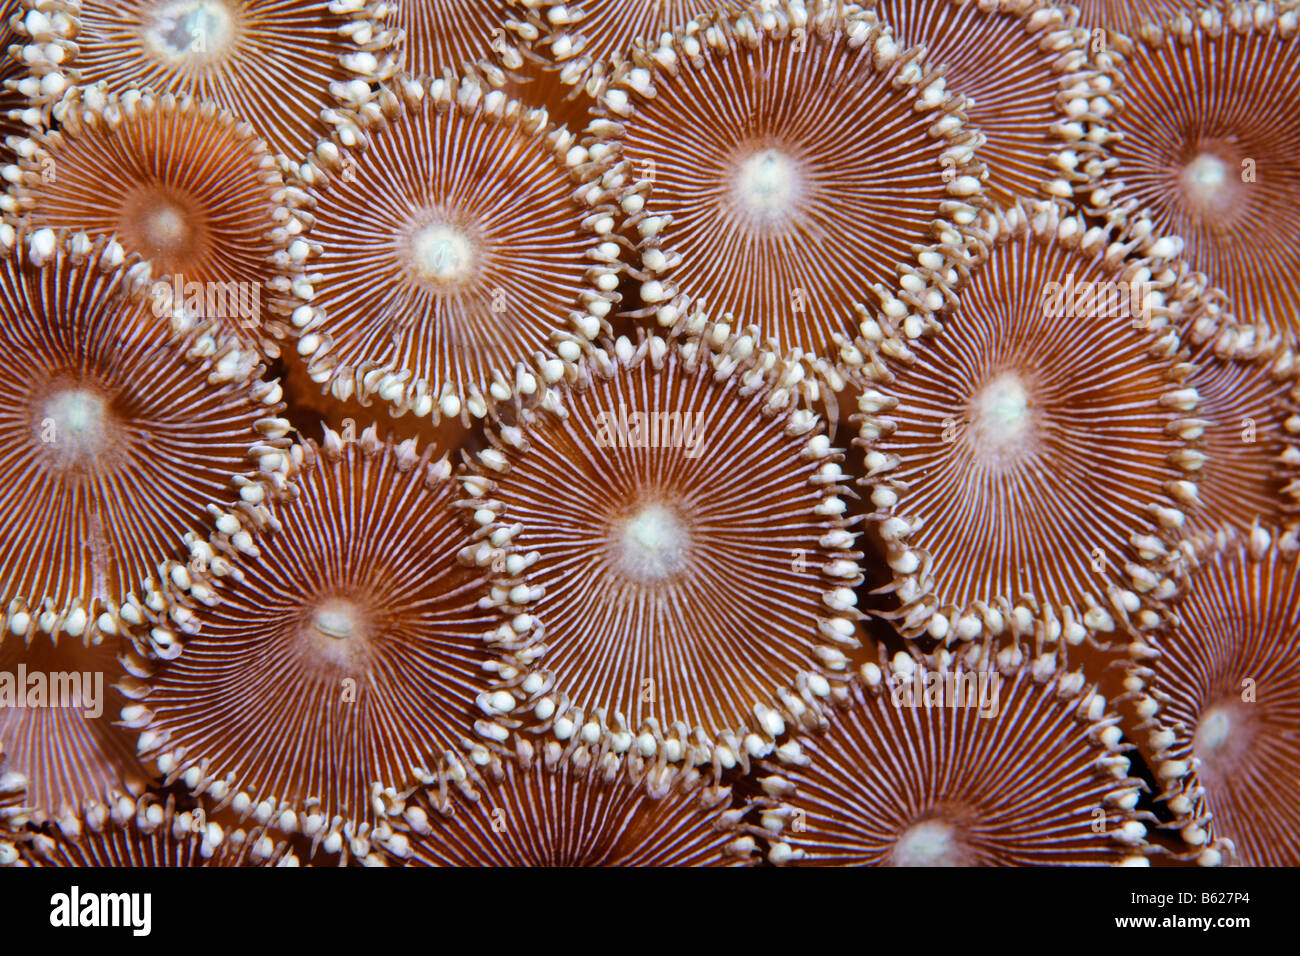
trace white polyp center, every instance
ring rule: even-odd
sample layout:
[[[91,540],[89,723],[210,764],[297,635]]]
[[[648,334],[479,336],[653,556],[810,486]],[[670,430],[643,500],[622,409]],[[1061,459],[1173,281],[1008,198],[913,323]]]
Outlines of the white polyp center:
[[[624,522],[620,535],[621,564],[626,572],[644,580],[659,580],[677,573],[684,567],[689,538],[687,531],[677,516],[670,510],[660,505],[649,505],[642,508]]]
[[[414,235],[411,247],[411,255],[416,272],[424,279],[442,283],[450,283],[464,279],[471,271],[473,264],[473,247],[467,236],[459,230],[442,224],[433,224],[422,229]]]
[[[311,646],[319,660],[343,667],[353,664],[365,648],[365,643],[368,633],[367,621],[361,608],[353,602],[345,599],[332,598],[323,601],[313,609],[309,618],[308,636]]]
[[[318,609],[313,620],[313,624],[317,631],[329,638],[343,640],[356,636],[360,630],[360,623],[355,612],[355,608],[349,604],[328,606]]]
[[[1216,156],[1201,153],[1184,170],[1184,183],[1190,192],[1207,204],[1213,200],[1227,181],[1228,171],[1226,164]]]
[[[1252,733],[1248,726],[1249,718],[1245,710],[1233,702],[1222,702],[1206,709],[1199,720],[1193,741],[1193,751],[1209,772],[1223,771],[1230,768],[1249,746]]]
[[[794,161],[787,155],[775,149],[764,149],[748,157],[740,164],[735,183],[735,195],[740,206],[757,219],[777,219],[786,217],[791,213],[799,186],[799,171]]]
[[[75,388],[58,392],[47,401],[41,426],[41,442],[58,448],[71,458],[80,459],[93,456],[103,448],[107,411],[104,400],[93,392]]]
[[[900,836],[893,850],[893,862],[899,866],[960,866],[963,854],[960,843],[952,826],[940,820],[928,820],[913,825]]]
[[[221,0],[173,0],[156,7],[143,35],[144,43],[158,58],[169,62],[202,60],[220,52],[229,42],[234,30],[234,20],[230,8]]]
[[[183,210],[171,202],[162,202],[144,214],[140,221],[140,226],[146,241],[154,249],[160,251],[174,250],[186,246],[190,239],[190,229]]]
[[[1018,376],[1010,373],[998,377],[984,387],[977,397],[974,410],[976,425],[981,438],[995,448],[1001,449],[1018,445],[1023,439],[1031,423],[1031,415],[1028,392]]]
[[[1240,211],[1245,199],[1240,170],[1230,157],[1226,159],[1210,151],[1204,151],[1199,153],[1179,171],[1179,183],[1184,201],[1190,208],[1208,216],[1230,218]]]
[[[1198,745],[1206,750],[1211,751],[1219,750],[1226,742],[1232,728],[1231,718],[1227,712],[1217,708],[1212,708],[1202,719],[1198,727],[1197,738]]]

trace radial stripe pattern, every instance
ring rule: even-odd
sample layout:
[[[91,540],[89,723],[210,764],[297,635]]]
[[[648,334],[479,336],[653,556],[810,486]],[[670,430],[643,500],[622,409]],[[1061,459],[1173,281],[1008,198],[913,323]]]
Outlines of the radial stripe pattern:
[[[854,686],[851,707],[834,715],[828,730],[782,749],[763,784],[769,795],[761,833],[771,839],[771,862],[804,865],[983,866],[1102,865],[1140,859],[1146,848],[1146,829],[1135,809],[1142,782],[1129,777],[1116,718],[1080,674],[1061,673],[1046,680],[1035,679],[1025,667],[1006,677],[996,672],[928,671],[923,668],[893,672],[870,691]]]
[[[690,38],[680,35],[643,54],[602,99],[605,120],[592,128],[607,135],[639,179],[630,205],[638,209],[644,273],[641,299],[662,325],[674,325],[694,302],[703,302],[714,316],[731,313],[742,323],[758,322],[762,336],[783,350],[800,349],[834,361],[863,320],[866,300],[902,321],[910,335],[921,335],[933,312],[946,306],[965,270],[969,226],[981,199],[983,168],[974,160],[974,135],[963,129],[959,103],[914,49],[906,50],[870,12],[821,3],[811,12],[777,3],[760,18],[757,11],[724,20]]]
[[[1081,221],[1044,206],[1017,208],[999,222],[999,235],[941,336],[917,351],[893,382],[864,388],[859,401],[865,476],[896,575],[934,580],[930,635],[950,640],[1031,638],[1034,645],[1080,642],[1090,633],[1110,633],[1139,612],[1141,594],[1165,594],[1167,586],[1146,566],[1154,555],[1165,555],[1185,522],[1182,508],[1195,504],[1194,465],[1184,438],[1196,403],[1196,390],[1181,381],[1187,370],[1175,362],[1179,339],[1169,324],[1162,283],[1145,279],[1141,260],[1117,270],[1104,259],[1105,238],[1089,250],[1069,239],[1086,231]]]
[[[400,48],[401,54],[401,69],[414,77],[440,76],[447,70],[462,72],[468,64],[475,64],[497,51],[510,51],[505,39],[514,15],[523,15],[510,2],[483,2],[479,0],[417,0],[398,4],[391,22],[405,33]],[[515,50],[513,60],[518,62],[519,54]]]
[[[564,83],[599,91],[630,55],[637,43],[654,47],[666,33],[687,29],[702,13],[721,18],[741,12],[747,5],[737,0],[725,0],[712,4],[698,0],[577,0],[573,3],[529,3],[531,10],[525,21],[538,32],[537,46],[561,69]]]
[[[1193,855],[1204,864],[1227,862],[1255,866],[1294,866],[1300,863],[1300,803],[1294,781],[1300,754],[1300,582],[1294,550],[1286,554],[1261,531],[1237,537],[1201,564],[1193,591],[1179,604],[1177,620],[1151,644],[1135,646],[1131,676],[1139,687],[1133,707],[1141,724],[1138,737]]]
[[[421,795],[408,806],[407,819],[411,825],[401,840],[390,844],[398,857],[418,866],[517,866],[548,867],[725,866],[751,862],[755,842],[736,831],[737,812],[728,809],[731,793],[727,787],[671,789],[653,797],[639,778],[625,774],[618,760],[598,761],[585,751],[567,755],[554,766],[540,759],[506,762],[503,779],[485,785],[477,801],[457,795],[446,813],[439,812]]]
[[[747,5],[736,0],[725,0],[712,4],[695,0],[583,0],[572,3],[555,3],[548,0],[530,0],[518,19],[507,19],[503,25],[519,37],[516,50],[500,44],[497,51],[500,61],[521,60],[520,66],[504,71],[511,94],[535,107],[545,107],[551,117],[578,133],[593,119],[597,99],[635,57],[633,51],[640,45],[652,46],[673,30],[686,30],[698,15],[713,12],[719,15],[739,13]]]
[[[131,732],[115,725],[125,697],[114,686],[128,677],[120,655],[134,668],[140,665],[119,638],[105,637],[101,644],[88,646],[66,635],[57,642],[38,632],[29,643],[11,633],[0,639],[0,734],[10,771],[23,774],[28,782],[24,816],[39,823],[50,819],[63,823],[76,817],[89,802],[141,789],[149,777],[136,758]]]
[[[683,28],[701,14],[707,13],[718,17],[739,12],[745,5],[734,0],[713,4],[695,0],[579,0],[572,4],[566,4],[571,33],[576,35],[573,44],[585,58],[594,61],[625,57],[638,39],[651,43],[659,40],[665,32]]]
[[[1300,45],[1295,38],[1294,14],[1282,26],[1272,6],[1232,4],[1207,12],[1208,28],[1188,19],[1166,22],[1162,30],[1146,30],[1125,59],[1122,94],[1124,106],[1112,123],[1122,138],[1113,148],[1114,168],[1109,172],[1110,191],[1125,210],[1139,206],[1159,231],[1185,240],[1187,261],[1227,292],[1240,320],[1295,331],[1300,295],[1292,278],[1300,266],[1300,136],[1291,118],[1300,107]]]
[[[663,735],[691,734],[687,747],[713,758],[720,735],[759,736],[744,745],[761,747],[786,726],[815,720],[822,700],[847,663],[843,650],[858,646],[853,630],[857,557],[841,516],[839,456],[830,448],[816,421],[748,364],[716,377],[704,343],[683,351],[651,336],[636,347],[622,339],[605,369],[589,367],[581,387],[563,393],[561,413],[543,410],[518,436],[526,452],[481,456],[479,474],[491,484],[470,480],[491,527],[518,527],[515,546],[538,556],[526,579],[546,596],[539,609],[546,625],[546,667],[555,678],[557,720],[643,733],[646,748],[663,746]],[[732,340],[719,353],[750,351],[753,343]]]
[[[8,22],[19,7],[17,0],[3,0],[0,4],[0,167],[15,162],[16,156],[7,141],[10,136],[24,137],[28,132],[21,113],[27,107],[27,98],[18,88],[18,83],[26,74],[26,69],[20,57],[9,55],[9,47],[17,40]]]
[[[96,631],[101,613],[113,614],[133,596],[146,599],[161,563],[184,556],[186,534],[207,535],[211,513],[229,515],[235,527],[260,520],[268,500],[285,492],[289,470],[278,386],[261,380],[256,358],[222,343],[201,327],[181,335],[141,297],[139,264],[125,261],[120,246],[102,241],[88,247],[44,231],[16,241],[0,261],[0,351],[24,372],[0,381],[0,466],[8,477],[0,492],[0,578],[8,628],[20,637],[31,629],[81,636]]]
[[[396,31],[379,23],[380,5],[354,0],[246,0],[237,4],[222,0],[56,0],[46,5],[38,34],[27,34],[24,54],[34,75],[61,77],[59,84],[46,83],[35,100],[48,103],[70,85],[92,86],[102,94],[147,87],[158,93],[187,94],[225,108],[243,120],[256,120],[271,149],[297,164],[332,127],[322,111],[340,104],[364,102],[371,95],[367,84],[389,78],[394,68]],[[58,119],[70,104],[55,104]]]
[[[469,79],[427,86],[404,78],[380,96],[383,118],[367,129],[364,149],[318,153],[317,187],[310,189],[312,226],[306,240],[290,237],[287,248],[297,297],[286,302],[313,379],[328,385],[337,397],[377,395],[417,414],[485,415],[488,394],[507,397],[538,374],[539,356],[598,335],[616,286],[618,247],[596,236],[612,227],[610,208],[598,183],[601,167],[565,131],[548,129],[544,116],[498,97],[484,103],[485,88]]]
[[[449,752],[471,744],[476,716],[509,713],[514,703],[507,689],[487,695],[489,674],[507,685],[521,681],[510,653],[528,637],[528,618],[508,618],[497,608],[484,573],[460,557],[470,538],[453,504],[457,496],[448,462],[406,444],[380,443],[371,429],[350,444],[329,432],[324,446],[302,445],[301,496],[276,512],[278,525],[236,577],[212,584],[208,606],[197,608],[201,628],[179,656],[151,676],[123,718],[141,730],[140,747],[170,780],[183,775],[192,789],[288,829],[294,826],[316,840],[371,829],[389,801],[422,781],[463,782],[466,770]],[[479,746],[475,762],[487,763],[490,755]]]
[[[1079,0],[1074,5],[1080,10],[1080,24],[1091,31],[1102,30],[1102,34],[1092,33],[1093,52],[1102,52],[1109,44],[1106,35],[1106,31],[1122,34],[1131,37],[1136,35],[1138,27],[1145,22],[1156,22],[1179,13],[1186,13],[1215,5],[1212,0],[1120,0]]]
[[[283,189],[282,177],[252,128],[227,112],[189,99],[147,94],[112,99],[101,108],[69,113],[59,131],[38,133],[26,146],[20,181],[11,187],[6,208],[32,228],[50,227],[85,233],[93,238],[115,236],[127,251],[149,261],[168,312],[175,312],[188,323],[208,322],[218,325],[224,333],[255,343],[261,336],[262,310],[271,270],[273,214]]]
[[[976,4],[954,0],[882,0],[872,8],[892,28],[895,40],[904,47],[925,43],[928,62],[943,68],[948,88],[968,98],[966,113],[983,138],[978,154],[989,170],[988,197],[1003,207],[1020,198],[1071,197],[1077,188],[1086,197],[1094,178],[1100,174],[1103,155],[1097,141],[1104,128],[1113,78],[1100,71],[1090,58],[1089,32],[1077,25],[1077,9],[1029,0]]]
[[[1189,537],[1214,536],[1230,529],[1245,535],[1256,523],[1274,533],[1294,530],[1300,520],[1300,413],[1300,367],[1290,346],[1263,330],[1236,328],[1192,346],[1191,358],[1197,369],[1190,380],[1199,397],[1197,417],[1204,425],[1198,429],[1194,446],[1205,461],[1199,465],[1198,494],[1200,506],[1190,514],[1186,530]]]

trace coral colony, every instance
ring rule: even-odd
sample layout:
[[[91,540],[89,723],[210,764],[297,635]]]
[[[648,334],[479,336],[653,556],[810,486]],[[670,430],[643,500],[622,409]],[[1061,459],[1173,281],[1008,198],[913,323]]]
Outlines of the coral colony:
[[[1300,802],[1288,779],[1300,757],[1300,366],[1295,351],[1300,225],[1300,12],[1294,2],[969,0],[657,2],[650,0],[3,0],[3,194],[0,238],[0,533],[0,865],[39,866],[918,865],[1300,865]],[[67,883],[64,922],[148,928],[149,914]]]

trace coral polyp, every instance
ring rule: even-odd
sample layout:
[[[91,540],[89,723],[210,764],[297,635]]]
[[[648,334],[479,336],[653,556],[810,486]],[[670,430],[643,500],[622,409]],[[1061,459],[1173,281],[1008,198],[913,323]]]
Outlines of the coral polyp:
[[[783,351],[799,349],[836,364],[873,305],[901,319],[910,335],[919,335],[956,293],[974,241],[969,232],[981,202],[983,170],[974,155],[975,136],[965,128],[960,104],[916,48],[906,49],[875,16],[858,8],[816,4],[812,11],[779,5],[693,25],[638,53],[601,99],[601,118],[590,127],[626,163],[635,179],[623,200],[639,229],[642,309],[670,328],[699,303],[715,316],[733,314],[740,323],[758,323],[762,337]]]
[[[875,519],[897,577],[934,581],[933,596],[919,590],[904,625],[948,642],[975,641],[1054,655],[1059,647],[1143,625],[1153,612],[1143,598],[1171,596],[1172,584],[1156,566],[1176,552],[1188,509],[1194,507],[1197,457],[1187,440],[1198,398],[1178,357],[1181,340],[1169,320],[1177,291],[1153,274],[1151,260],[1114,261],[1112,244],[1103,234],[1081,244],[1087,226],[1047,205],[1022,205],[998,216],[989,254],[974,272],[969,288],[938,338],[901,353],[894,379],[866,385],[859,396],[859,444],[865,451],[861,481],[870,490]],[[1092,355],[1106,355],[1108,375],[1098,378],[1088,363]]]
[[[187,535],[205,535],[215,517],[232,528],[256,527],[270,502],[287,491],[290,468],[277,384],[262,380],[259,362],[201,323],[177,332],[168,317],[156,314],[146,296],[149,271],[113,241],[70,237],[43,230],[14,238],[0,261],[0,349],[25,372],[0,381],[0,459],[15,477],[0,492],[0,594],[8,630],[15,635],[64,633],[76,639],[119,633],[125,606],[130,624],[144,619],[161,593],[160,566],[185,556]]]
[[[18,6],[17,0],[5,0],[0,5],[0,166],[12,163],[16,155],[8,141],[10,136],[24,137],[28,131],[28,124],[24,117],[27,105],[27,98],[17,86],[25,71],[21,58],[10,54],[9,49],[15,37],[8,21]]]
[[[637,866],[737,866],[754,860],[754,841],[738,830],[739,811],[729,810],[730,788],[670,786],[666,793],[650,793],[644,772],[628,774],[625,759],[584,746],[553,761],[534,754],[506,762],[501,780],[485,784],[475,801],[457,795],[444,813],[423,793],[406,806],[403,833],[388,845],[395,858],[417,866],[515,866],[552,867]]]
[[[94,801],[141,792],[150,777],[137,758],[131,732],[116,725],[116,715],[126,701],[119,687],[143,664],[118,637],[105,636],[98,644],[88,645],[66,634],[55,637],[36,632],[24,638],[9,633],[0,639],[0,739],[5,741],[9,770],[29,780],[23,808],[24,820],[41,823],[51,820],[64,827]]]
[[[210,323],[226,334],[254,344],[263,338],[262,302],[271,273],[273,214],[284,183],[269,152],[250,126],[228,113],[190,99],[130,91],[98,107],[70,100],[59,132],[41,133],[20,145],[21,171],[4,204],[12,217],[31,228],[64,229],[97,238],[115,236],[127,252],[149,261],[162,311],[179,314],[187,324]]]
[[[1189,538],[1214,538],[1228,531],[1243,535],[1258,526],[1291,540],[1300,521],[1300,412],[1300,367],[1290,345],[1266,328],[1230,327],[1200,342],[1193,342],[1189,352],[1196,369],[1188,383],[1198,391],[1196,423],[1192,428],[1197,466],[1199,507],[1190,514],[1185,531]]]
[[[580,0],[574,3],[549,3],[533,1],[526,4],[530,11],[516,26],[516,31],[532,38],[533,57],[542,61],[554,75],[555,83],[567,98],[599,95],[632,58],[637,44],[652,44],[675,31],[691,29],[701,14],[719,17],[741,12],[747,5],[737,0],[710,3],[705,0]]]
[[[62,830],[50,834],[36,833],[23,838],[17,846],[23,865],[47,867],[87,867],[296,866],[300,864],[284,837],[274,838],[263,828],[227,830],[209,819],[202,806],[178,811],[174,797],[162,802],[147,796],[136,799],[122,797],[109,803],[93,802]]]
[[[1300,301],[1290,277],[1300,263],[1300,222],[1294,214],[1300,191],[1300,141],[1290,120],[1300,102],[1300,42],[1295,41],[1296,12],[1269,4],[1227,4],[1207,8],[1203,19],[1180,15],[1135,28],[1133,43],[1124,45],[1122,102],[1111,124],[1120,137],[1112,149],[1112,164],[1101,202],[1120,201],[1118,216],[1136,208],[1150,217],[1157,230],[1183,238],[1189,262],[1227,292],[1241,320],[1296,331],[1295,314]]]
[[[752,356],[752,336],[712,340],[712,329],[697,340],[672,344],[654,336],[610,343],[610,351],[593,353],[575,387],[553,391],[515,427],[502,429],[466,481],[484,533],[501,531],[528,557],[526,584],[544,596],[537,609],[546,624],[546,668],[555,678],[544,716],[562,738],[589,722],[598,733],[638,734],[643,750],[674,760],[731,762],[765,750],[786,728],[816,723],[856,644],[854,587],[860,580],[853,534],[845,525],[839,459],[816,418],[766,370],[770,357]]]
[[[426,83],[402,77],[380,94],[373,110],[361,113],[362,147],[341,150],[332,142],[319,144],[295,193],[311,219],[305,236],[285,234],[285,277],[294,295],[283,302],[311,377],[339,398],[375,396],[417,416],[483,418],[491,401],[535,390],[556,354],[599,335],[616,294],[620,249],[600,236],[612,230],[615,211],[602,180],[603,169],[566,129],[548,126],[544,112],[528,110],[470,78]]]
[[[250,0],[244,3],[227,0],[60,0],[41,4],[41,16],[23,18],[24,57],[34,83],[28,84],[32,100],[61,120],[67,104],[64,95],[85,87],[84,97],[94,100],[136,88],[148,88],[160,94],[192,95],[249,120],[254,118],[273,152],[297,163],[331,127],[331,109],[368,100],[371,83],[387,79],[395,68],[394,31],[380,20],[384,5],[353,0]]]
[[[448,460],[408,443],[381,442],[372,429],[349,442],[328,431],[323,445],[303,444],[293,450],[301,465],[299,497],[275,511],[275,524],[236,568],[223,561],[218,548],[198,549],[189,593],[198,627],[183,637],[183,651],[140,683],[122,719],[140,730],[140,749],[170,781],[178,778],[242,816],[308,835],[334,854],[345,839],[364,844],[391,804],[420,783],[464,784],[473,771],[452,752],[473,746],[476,718],[508,714],[517,704],[512,693],[528,676],[513,652],[525,650],[530,635],[527,615],[506,615],[482,572],[461,556],[470,539],[454,504],[456,493]],[[474,759],[480,767],[491,757],[480,743]],[[491,691],[489,676],[505,685]]]
[[[965,111],[981,140],[977,154],[988,168],[987,197],[1004,208],[1021,198],[1086,196],[1104,169],[1107,118],[1112,108],[1113,70],[1108,59],[1104,69],[1091,60],[1091,33],[1079,25],[1075,7],[1025,0],[973,3],[962,0],[881,0],[872,9],[892,28],[896,42],[905,47],[924,42],[928,60],[943,70],[946,86],[965,97]]]
[[[765,765],[760,834],[770,841],[769,860],[781,865],[985,866],[1122,863],[1141,860],[1148,847],[1142,815],[1134,809],[1143,784],[1130,775],[1117,717],[1078,672],[1036,678],[1026,666],[1006,676],[995,670],[930,670],[909,660],[886,671],[870,664],[851,694],[851,707],[833,717],[827,730],[780,749],[777,760]]]
[[[506,66],[521,66],[522,60],[517,50],[512,49],[514,15],[522,17],[524,11],[514,11],[512,3],[475,0],[423,0],[399,4],[390,22],[403,33],[398,49],[400,70],[414,77],[438,77],[448,72],[459,73],[496,54]]]
[[[1296,824],[1300,811],[1294,790],[1284,782],[1296,762],[1300,723],[1300,673],[1295,650],[1300,629],[1300,589],[1294,548],[1284,551],[1266,532],[1231,535],[1203,560],[1194,589],[1180,605],[1178,615],[1154,640],[1133,646],[1130,674],[1139,739],[1191,856],[1206,864],[1288,865],[1300,858]]]

